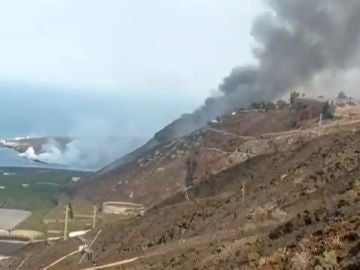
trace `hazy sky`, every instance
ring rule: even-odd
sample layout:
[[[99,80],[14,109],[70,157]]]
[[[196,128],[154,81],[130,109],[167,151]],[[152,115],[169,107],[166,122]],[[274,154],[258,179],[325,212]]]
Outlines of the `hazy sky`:
[[[231,0],[16,0],[7,1],[2,0],[0,4],[0,82],[42,83],[51,86],[63,86],[82,89],[93,89],[97,91],[116,90],[126,95],[141,94],[153,95],[162,94],[184,96],[200,100],[209,95],[211,89],[215,89],[223,77],[229,73],[232,67],[250,62],[252,42],[250,35],[251,21],[262,9],[260,0],[251,1]]]

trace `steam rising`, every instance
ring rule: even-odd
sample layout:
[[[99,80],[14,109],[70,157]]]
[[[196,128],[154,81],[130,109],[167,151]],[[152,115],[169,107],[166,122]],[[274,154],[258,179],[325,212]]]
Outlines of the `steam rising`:
[[[359,67],[360,6],[360,0],[269,0],[270,11],[257,18],[253,25],[252,34],[259,46],[254,50],[254,56],[257,61],[257,65],[234,68],[229,76],[225,78],[219,88],[219,95],[208,99],[203,106],[190,115],[185,115],[175,123],[175,136],[180,136],[188,133],[204,125],[214,117],[230,112],[236,108],[248,105],[253,102],[270,101],[280,97],[292,90],[309,85],[315,77],[327,72],[331,72],[333,76]]]
[[[344,75],[355,71],[359,68],[360,34],[360,0],[267,0],[270,10],[256,19],[253,26],[252,34],[258,45],[253,52],[256,64],[252,66],[235,67],[219,86],[217,95],[209,98],[205,101],[204,105],[191,114],[184,115],[172,124],[156,134],[154,139],[148,143],[149,148],[161,141],[185,135],[199,128],[215,117],[232,112],[236,108],[247,106],[254,102],[270,101],[281,97],[290,91],[315,85],[320,83],[322,78],[330,74],[334,84]],[[118,134],[117,130],[110,130],[114,123],[109,127],[91,120],[91,125],[79,128],[70,135],[77,139],[72,141],[64,151],[55,142],[49,141],[42,154],[37,154],[31,149],[26,153],[34,159],[43,160],[47,162],[87,167],[98,168],[141,145],[143,140],[128,146],[129,142],[125,140],[112,138],[112,134]]]
[[[53,139],[49,139],[45,145],[43,145],[40,153],[36,153],[33,147],[29,147],[25,153],[20,154],[20,156],[30,160],[65,166],[71,168],[90,170],[97,170],[108,164],[123,155],[135,149],[144,143],[145,139],[133,135],[130,131],[120,134],[117,126],[103,119],[97,119],[93,118],[89,119],[83,118],[77,122],[76,127],[69,135],[73,140],[64,146],[64,145]]]
[[[49,140],[47,144],[43,146],[41,154],[35,154],[34,150],[31,146],[23,155],[23,157],[34,160],[51,164],[66,166],[79,169],[93,170],[97,170],[123,155],[133,150],[144,142],[136,138],[124,137],[82,137],[70,142],[65,148],[55,141]]]

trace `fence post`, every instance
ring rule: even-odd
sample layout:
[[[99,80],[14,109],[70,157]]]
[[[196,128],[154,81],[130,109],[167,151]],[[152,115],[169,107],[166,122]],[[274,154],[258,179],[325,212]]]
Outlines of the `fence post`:
[[[96,225],[97,210],[97,206],[95,204],[94,206],[93,217],[92,228],[95,229]]]
[[[64,232],[64,240],[67,240],[68,236],[68,226],[69,210],[69,206],[67,203],[66,207],[65,216]]]
[[[242,199],[244,202],[246,193],[245,186],[245,181],[243,181],[242,186]]]

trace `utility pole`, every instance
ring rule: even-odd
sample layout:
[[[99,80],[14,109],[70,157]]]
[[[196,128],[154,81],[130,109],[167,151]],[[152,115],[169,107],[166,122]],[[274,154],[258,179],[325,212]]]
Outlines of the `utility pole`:
[[[245,196],[246,192],[245,187],[245,181],[243,181],[242,186],[242,200],[245,201]]]
[[[185,187],[184,192],[185,199],[188,201],[190,201],[187,190],[189,187]]]
[[[68,236],[68,227],[69,211],[69,206],[67,203],[66,207],[65,216],[64,232],[64,240],[67,240]]]
[[[94,205],[93,216],[92,228],[95,229],[96,225],[97,211],[97,207],[98,206]]]
[[[321,112],[320,115],[319,124],[318,135],[321,136],[321,132],[323,119],[323,115]]]

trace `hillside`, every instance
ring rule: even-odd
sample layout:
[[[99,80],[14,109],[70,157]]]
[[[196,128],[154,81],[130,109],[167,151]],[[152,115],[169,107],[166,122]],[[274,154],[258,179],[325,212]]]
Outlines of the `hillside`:
[[[102,228],[98,237],[93,246],[95,264],[104,267],[99,269],[247,269],[318,269],[359,269],[360,264],[359,249],[360,244],[359,187],[360,172],[359,167],[360,139],[359,124],[351,124],[342,131],[314,138],[308,142],[303,141],[292,149],[271,154],[259,155],[209,178],[188,190],[189,202],[181,191],[145,213],[145,215],[123,223],[119,223]],[[70,240],[51,247],[33,246],[28,251],[32,255],[25,261],[23,269],[41,269],[62,256],[76,250],[78,245],[77,240]],[[51,269],[84,269],[91,266],[86,263],[78,265],[80,255],[74,254]],[[20,259],[8,263],[14,266],[20,264]],[[96,230],[88,238],[94,238]],[[40,247],[42,252],[36,252]],[[120,263],[127,264],[119,267]]]
[[[20,168],[12,167],[10,168],[0,167],[0,209],[16,209],[27,210],[33,214],[21,224],[17,228],[29,230],[45,231],[47,226],[40,221],[56,206],[55,198],[56,194],[82,177],[86,177],[90,174],[86,172],[43,168]],[[6,219],[6,217],[1,217],[2,218]]]
[[[301,132],[301,128],[318,121],[323,104],[317,103],[317,113],[313,115],[305,115],[304,120],[300,116],[307,112],[307,108],[291,108],[275,109],[267,111],[259,110],[242,110],[235,111],[228,115],[215,119],[202,128],[183,137],[176,137],[172,131],[177,129],[176,121],[157,133],[154,138],[142,147],[106,167],[93,176],[91,181],[85,181],[75,189],[70,191],[73,196],[91,200],[101,205],[104,201],[116,200],[121,201],[127,201],[144,204],[149,207],[158,203],[171,196],[191,183],[185,183],[190,176],[192,182],[197,183],[208,177],[244,161],[251,155],[258,155],[278,151],[278,147],[287,149],[295,147],[298,140],[309,140],[313,137]],[[281,133],[292,130],[299,131],[298,135],[293,138],[293,143],[284,145],[283,141],[289,139],[285,136],[280,140]],[[191,165],[197,167],[191,169]]]
[[[76,269],[260,269],[266,270],[309,269],[359,269],[360,265],[360,203],[360,155],[360,118],[354,114],[318,119],[325,103],[302,101],[296,106],[267,110],[240,110],[214,120],[206,126],[186,136],[162,141],[149,148],[149,144],[94,175],[88,182],[84,182],[69,191],[74,198],[92,200],[99,204],[112,200],[142,203],[148,208],[145,214],[125,221],[118,221],[98,228],[86,236],[87,240],[95,239],[91,247],[94,253],[94,266],[86,261],[79,262],[81,256],[77,253],[79,242],[73,239],[49,245],[39,244],[30,245],[16,258],[3,262],[3,269],[13,269],[23,262],[22,269],[42,269],[67,256],[50,268],[55,270]],[[337,112],[337,104],[331,112]]]

